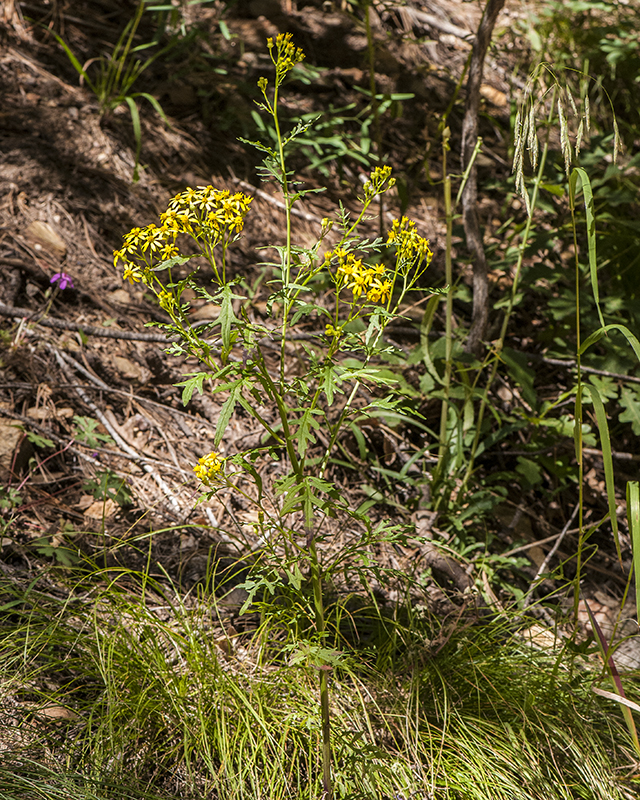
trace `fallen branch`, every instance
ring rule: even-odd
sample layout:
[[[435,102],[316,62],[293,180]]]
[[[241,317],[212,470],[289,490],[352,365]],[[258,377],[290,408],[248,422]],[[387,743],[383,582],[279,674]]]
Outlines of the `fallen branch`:
[[[163,334],[130,332],[132,331],[109,330],[89,325],[84,325],[55,318],[46,317],[34,319],[38,312],[22,308],[7,305],[0,302],[0,316],[11,318],[24,319],[44,327],[79,332],[89,336],[127,340],[157,342],[167,344],[171,341]]]

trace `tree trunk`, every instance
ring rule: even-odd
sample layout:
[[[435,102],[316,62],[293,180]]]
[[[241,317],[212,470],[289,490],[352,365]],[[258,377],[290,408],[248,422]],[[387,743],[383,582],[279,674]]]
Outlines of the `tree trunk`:
[[[481,350],[488,319],[488,280],[486,260],[480,228],[477,204],[477,168],[473,164],[462,197],[463,222],[467,244],[473,260],[473,311],[471,328],[464,350],[478,355]],[[497,17],[506,0],[488,0],[483,15],[473,47],[467,83],[465,111],[462,130],[461,157],[463,171],[468,166],[476,144],[478,133],[478,115],[480,94],[485,58]]]

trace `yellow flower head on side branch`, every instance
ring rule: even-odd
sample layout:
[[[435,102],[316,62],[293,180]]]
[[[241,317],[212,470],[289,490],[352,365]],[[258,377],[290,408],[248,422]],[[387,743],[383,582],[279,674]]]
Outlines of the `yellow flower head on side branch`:
[[[212,487],[223,478],[223,465],[224,459],[221,458],[218,453],[213,452],[200,458],[198,464],[192,468],[199,480],[206,486]]]
[[[351,253],[339,247],[324,254],[324,263],[328,268],[333,262],[337,264],[334,280],[338,293],[344,288],[351,290],[353,302],[361,298],[376,303],[385,303],[389,297],[392,289],[392,281],[385,277],[385,268],[383,264],[368,265]]]
[[[207,238],[213,246],[219,242],[241,233],[253,198],[242,193],[231,194],[230,190],[219,190],[210,186],[201,186],[196,189],[190,188],[178,194],[169,201],[167,212],[160,218],[177,233],[185,233],[195,238]]]
[[[394,186],[396,182],[395,178],[391,177],[391,167],[387,165],[380,167],[375,167],[372,171],[368,179],[364,184],[362,202],[371,202],[376,196],[385,192]]]

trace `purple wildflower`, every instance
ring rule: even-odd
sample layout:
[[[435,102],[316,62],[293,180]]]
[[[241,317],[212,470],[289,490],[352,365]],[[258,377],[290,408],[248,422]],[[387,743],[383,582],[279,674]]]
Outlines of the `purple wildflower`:
[[[71,276],[64,272],[60,272],[53,275],[50,281],[51,285],[57,283],[60,290],[64,291],[67,287],[73,289],[75,288]]]

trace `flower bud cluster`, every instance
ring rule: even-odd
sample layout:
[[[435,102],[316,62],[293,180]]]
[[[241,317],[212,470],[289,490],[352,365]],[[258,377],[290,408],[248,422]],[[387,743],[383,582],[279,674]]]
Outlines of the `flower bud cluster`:
[[[395,178],[391,178],[391,167],[387,165],[380,167],[375,167],[372,171],[368,180],[364,183],[363,188],[364,195],[363,202],[370,202],[378,195],[383,193],[394,186],[396,182]]]
[[[403,216],[400,220],[395,219],[389,232],[387,243],[395,245],[400,263],[419,264],[426,259],[425,269],[430,263],[434,255],[429,246],[429,241],[418,234],[414,222]]]
[[[282,33],[277,35],[275,42],[271,37],[267,41],[267,46],[269,50],[272,61],[276,68],[276,86],[280,85],[289,71],[290,71],[305,58],[304,53],[301,48],[296,48],[291,41],[292,37],[292,33]]]

